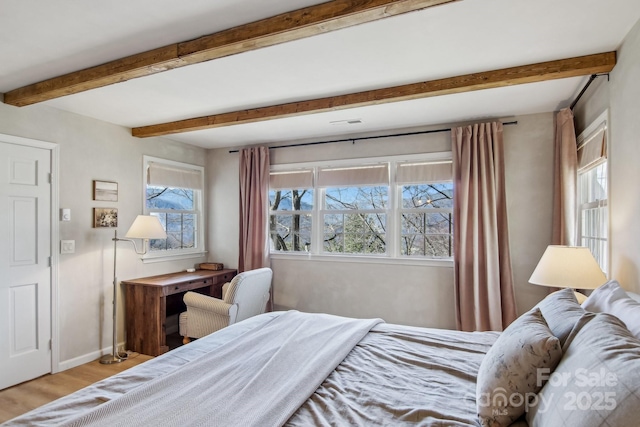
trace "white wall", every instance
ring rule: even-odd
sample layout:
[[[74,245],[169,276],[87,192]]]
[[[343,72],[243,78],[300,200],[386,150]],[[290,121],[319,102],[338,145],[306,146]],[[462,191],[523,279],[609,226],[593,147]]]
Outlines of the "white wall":
[[[106,206],[119,208],[119,231],[122,236],[142,207],[142,155],[146,154],[206,166],[207,183],[209,260],[222,262],[229,267],[236,267],[238,254],[238,154],[230,154],[227,149],[205,150],[161,138],[139,139],[131,137],[128,129],[40,105],[21,108],[0,104],[0,133],[58,143],[60,148],[60,207],[72,209],[72,222],[60,222],[60,239],[76,240],[76,254],[59,256],[59,358],[64,369],[101,355],[99,351],[109,347],[111,342],[111,288],[113,257],[112,230],[92,228],[92,208]],[[306,311],[321,311],[349,316],[382,317],[390,322],[449,328],[455,327],[453,308],[452,268],[351,262],[333,264],[322,261],[294,261],[282,259],[273,262],[276,304],[281,308],[294,308]],[[544,295],[544,290],[528,284],[527,280],[550,236],[552,142],[553,132],[552,114],[518,117],[519,125],[505,127],[508,197],[516,294],[520,313],[532,306]],[[326,159],[366,157],[449,150],[448,133],[416,137],[272,150],[272,162],[276,164]],[[143,265],[130,245],[123,242],[118,245],[118,276],[120,280],[182,270],[202,260],[196,259]],[[95,179],[118,181],[120,201],[111,203],[93,202],[91,182]],[[123,310],[119,310],[119,343],[124,341]]]
[[[546,113],[518,117],[518,125],[513,127],[506,126],[504,131],[505,147],[506,188],[507,196],[511,255],[518,313],[524,313],[548,294],[547,288],[529,284],[528,280],[544,251],[551,242],[552,228],[554,133],[554,113]]]
[[[277,309],[293,309],[312,312],[324,312],[353,317],[381,317],[389,322],[440,328],[455,328],[453,281],[453,269],[451,263],[440,266],[411,265],[390,262],[373,264],[359,261],[296,260],[275,258],[271,260],[274,273],[274,296]],[[507,192],[515,285],[519,311],[523,312],[539,301],[547,293],[545,289],[527,283],[530,275],[551,238],[553,146],[553,115],[550,113],[518,117],[518,126],[505,126],[507,185]],[[210,177],[209,198],[211,205],[209,213],[210,260],[237,267],[238,215],[238,154],[230,153],[228,149],[209,150],[207,165]],[[450,151],[450,133],[445,133],[332,144],[270,150],[271,164],[281,164],[312,161],[445,151]]]
[[[611,92],[610,107],[611,129],[610,157],[611,181],[610,210],[612,249],[612,277],[618,279],[628,290],[640,292],[640,220],[640,199],[637,188],[640,177],[640,21],[638,21],[618,51],[618,63],[611,74]]]
[[[99,350],[111,346],[112,229],[92,229],[92,208],[105,206],[119,208],[119,232],[123,234],[136,215],[142,211],[142,154],[202,165],[206,157],[209,260],[222,262],[229,267],[236,267],[238,255],[238,154],[229,154],[227,149],[205,150],[161,138],[139,139],[131,137],[128,129],[39,105],[20,108],[0,104],[0,133],[57,143],[60,147],[60,207],[72,208],[72,222],[60,224],[60,239],[76,240],[76,254],[61,255],[59,268],[60,360],[68,367],[98,355]],[[283,308],[327,312],[350,316],[382,317],[391,322],[438,327],[454,327],[452,268],[361,263],[357,262],[294,261],[281,259],[273,261],[276,304]],[[635,188],[640,180],[640,79],[640,21],[628,35],[618,54],[618,63],[612,73],[610,83],[601,77],[575,111],[578,131],[608,106],[611,117],[610,129],[612,274],[629,290],[640,292],[640,201]],[[527,284],[527,280],[550,239],[553,148],[553,114],[549,113],[518,117],[518,126],[505,126],[507,190],[513,268],[519,312],[523,312],[545,295],[546,289]],[[409,138],[272,150],[272,164],[331,159],[390,155],[449,149],[447,133]],[[180,270],[201,261],[197,259],[153,264],[142,264],[129,245],[121,243],[118,248],[118,277],[125,279]],[[94,179],[117,181],[119,185],[119,202],[106,203],[92,201],[91,184]],[[119,326],[119,341],[124,341],[122,311]]]
[[[132,138],[129,129],[40,105],[18,108],[0,103],[0,133],[57,143],[60,148],[60,208],[71,208],[73,221],[60,223],[60,239],[76,241],[76,253],[71,255],[59,255],[59,337],[60,359],[63,369],[99,357],[101,348],[110,351],[112,339],[112,325],[113,229],[92,229],[92,207],[116,207],[119,214],[119,235],[124,235],[137,214],[142,213],[143,184],[142,179],[142,156],[145,154],[204,166],[206,150],[160,138],[142,139]],[[118,246],[118,278],[121,280],[183,270],[202,260],[197,259],[149,264],[143,264],[130,243],[120,242]],[[119,202],[96,202],[92,200],[92,182],[95,179],[119,182]],[[119,309],[118,342],[124,342],[124,304],[120,298]]]
[[[604,88],[598,88],[581,100],[575,111],[578,133],[608,107],[610,116],[609,166],[610,170],[610,193],[609,197],[611,232],[611,268],[610,277],[618,280],[628,290],[640,293],[640,204],[637,187],[640,178],[640,20],[626,37],[622,45],[617,52],[617,64],[610,74],[610,82],[606,83],[606,78],[601,78]]]
[[[610,83],[606,76],[599,76],[596,80],[595,79],[574,108],[574,119],[576,135],[579,135],[603,113],[608,108],[610,100]]]

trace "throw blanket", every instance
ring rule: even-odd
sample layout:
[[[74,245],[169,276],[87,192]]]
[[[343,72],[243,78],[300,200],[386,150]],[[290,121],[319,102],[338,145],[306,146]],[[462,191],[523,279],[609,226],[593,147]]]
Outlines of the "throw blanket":
[[[242,335],[235,340],[165,376],[151,381],[114,400],[106,403],[66,424],[72,426],[160,426],[164,425],[199,426],[279,426],[285,423],[374,325],[383,322],[379,319],[365,320],[348,319],[324,314],[306,314],[290,311]]]

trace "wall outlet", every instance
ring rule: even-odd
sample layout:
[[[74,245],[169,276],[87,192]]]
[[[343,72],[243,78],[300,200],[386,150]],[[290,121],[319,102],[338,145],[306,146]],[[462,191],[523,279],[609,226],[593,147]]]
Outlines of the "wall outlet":
[[[63,254],[71,254],[75,253],[75,240],[61,240],[61,244],[60,253]]]

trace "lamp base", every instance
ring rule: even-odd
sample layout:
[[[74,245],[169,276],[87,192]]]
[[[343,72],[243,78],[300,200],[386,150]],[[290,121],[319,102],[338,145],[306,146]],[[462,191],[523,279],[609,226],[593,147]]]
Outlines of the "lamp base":
[[[579,304],[582,304],[587,298],[587,296],[582,293],[575,291],[574,292],[574,293]]]
[[[126,353],[124,356],[118,355],[108,354],[103,356],[99,359],[99,363],[102,364],[113,364],[122,362],[128,359]]]

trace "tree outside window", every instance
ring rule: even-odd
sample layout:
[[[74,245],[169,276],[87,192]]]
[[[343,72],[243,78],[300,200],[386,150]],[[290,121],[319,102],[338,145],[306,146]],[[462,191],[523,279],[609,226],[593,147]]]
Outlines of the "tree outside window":
[[[203,203],[202,196],[204,185],[204,167],[148,156],[144,156],[145,173],[144,178],[144,213],[158,218],[167,234],[167,239],[152,239],[149,243],[149,251],[145,258],[161,259],[167,257],[200,255],[204,252]]]
[[[146,206],[150,215],[158,217],[164,228],[167,234],[167,239],[154,239],[150,240],[150,251],[196,248],[196,235],[197,215],[194,211],[194,190],[190,189],[152,186],[147,186],[146,199]]]
[[[323,251],[331,253],[362,254],[386,254],[386,211],[388,204],[388,186],[375,186],[373,187],[358,187],[326,188],[325,193],[325,211],[323,211],[324,228],[323,239]]]
[[[453,208],[453,188],[450,160],[441,155],[434,161],[424,160],[411,162],[404,160],[364,164],[360,166],[331,167],[300,165],[301,169],[289,171],[283,170],[272,172],[271,178],[269,227],[272,253],[305,252],[321,254],[368,255],[376,256],[448,259],[452,258]],[[283,188],[292,183],[304,181],[310,188]],[[313,184],[315,175],[317,183]]]
[[[309,189],[277,189],[269,192],[270,208],[269,226],[272,250],[279,251],[308,252],[311,244],[312,222],[311,210],[313,209],[313,190]]]
[[[402,194],[401,223],[401,254],[407,256],[424,256],[438,258],[448,258],[452,256],[453,210],[453,183],[449,182],[417,185],[406,185],[401,187]]]

